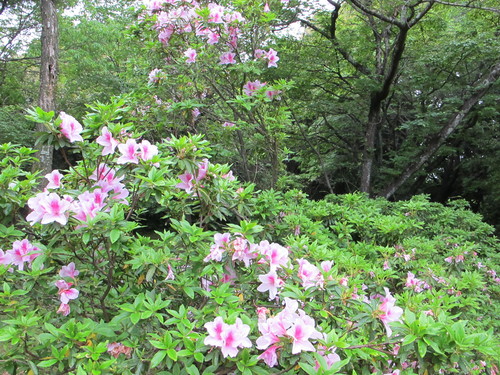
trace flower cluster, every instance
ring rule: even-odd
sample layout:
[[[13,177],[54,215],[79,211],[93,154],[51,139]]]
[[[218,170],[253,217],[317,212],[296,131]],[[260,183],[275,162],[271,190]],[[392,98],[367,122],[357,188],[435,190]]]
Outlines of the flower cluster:
[[[75,199],[67,194],[62,197],[55,193],[51,193],[47,189],[28,200],[28,205],[32,210],[30,214],[26,218],[32,225],[37,222],[41,222],[41,224],[48,224],[53,222],[57,222],[62,225],[66,225],[70,215],[79,221],[86,222],[90,219],[95,217],[98,212],[106,208],[106,202],[108,198],[115,199],[124,204],[128,203],[126,199],[129,194],[129,192],[121,181],[123,177],[116,177],[116,171],[105,164],[100,164],[89,178],[96,181],[90,189],[78,195]],[[54,175],[53,171],[50,175]]]
[[[425,289],[429,289],[430,287],[428,283],[415,277],[415,276],[412,272],[408,272],[407,277],[407,279],[405,284],[408,288],[412,289],[417,293],[422,291]]]
[[[384,298],[384,296],[378,296],[381,302],[376,313],[384,325],[389,338],[392,334],[392,330],[388,323],[397,321],[401,321],[401,317],[403,313],[403,309],[395,305],[396,300],[391,294],[388,288],[384,288],[386,294]]]
[[[58,293],[61,303],[56,313],[60,313],[64,316],[67,316],[70,312],[70,308],[69,304],[70,300],[76,299],[79,295],[79,291],[71,286],[74,284],[61,279],[55,282],[55,285],[59,288]],[[75,267],[75,263],[71,261],[67,266],[63,266],[59,272],[59,276],[65,278],[72,278],[74,281],[79,274],[79,272]]]
[[[256,340],[257,348],[265,351],[259,356],[268,366],[272,367],[277,364],[277,356],[276,351],[291,342],[292,344],[292,354],[297,354],[303,351],[317,351],[309,340],[322,339],[323,335],[316,329],[314,320],[302,310],[298,308],[298,302],[289,298],[285,298],[285,308],[273,317],[266,318],[265,311],[260,311],[258,326],[261,336]]]
[[[198,169],[196,175],[186,172],[178,177],[181,181],[181,183],[178,183],[175,187],[182,189],[186,191],[186,193],[191,194],[194,187],[195,187],[194,183],[203,180],[206,176],[208,171],[209,163],[208,159],[203,159],[202,163],[198,163]]]
[[[226,324],[221,317],[217,317],[213,322],[209,322],[204,325],[209,335],[204,339],[204,344],[213,346],[220,347],[224,358],[228,357],[235,357],[238,353],[238,348],[250,348],[252,345],[251,341],[247,337],[250,331],[250,327],[242,322],[240,318],[237,318],[235,324]]]
[[[14,242],[11,250],[4,251],[0,249],[0,264],[17,266],[18,270],[23,271],[25,264],[31,265],[34,259],[41,255],[41,250],[37,247],[31,244],[28,239],[22,239],[24,240]]]
[[[158,34],[158,39],[163,45],[168,45],[173,35],[193,34],[207,45],[219,45],[222,51],[219,56],[219,65],[237,64],[237,53],[238,41],[242,33],[240,27],[246,20],[239,12],[216,3],[211,2],[204,6],[195,1],[170,1],[162,2],[154,1],[148,4],[149,15],[155,15],[155,23],[153,28]],[[271,48],[267,51],[258,48],[254,53],[255,58],[267,61],[267,68],[276,67],[279,60],[277,52]],[[184,63],[191,64],[197,62],[198,51],[189,47],[183,54],[186,59]],[[154,83],[158,82],[157,68],[149,74],[149,82]],[[269,10],[268,6],[263,11]]]

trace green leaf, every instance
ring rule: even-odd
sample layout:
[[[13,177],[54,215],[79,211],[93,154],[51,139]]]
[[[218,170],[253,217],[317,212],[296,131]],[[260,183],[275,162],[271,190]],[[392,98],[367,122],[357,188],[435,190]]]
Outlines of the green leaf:
[[[151,360],[151,365],[150,363],[151,368],[153,368],[159,365],[163,360],[167,354],[167,351],[165,350],[161,350],[155,354]]]
[[[413,342],[417,339],[417,336],[410,334],[405,337],[401,345],[404,346],[409,344]]]
[[[307,374],[312,375],[316,375],[317,373],[317,372],[314,368],[314,367],[306,363],[299,363],[299,365]]]
[[[119,239],[121,235],[121,231],[117,229],[113,229],[110,233],[110,237],[111,243],[114,243]]]
[[[177,361],[177,352],[173,349],[168,349],[167,352],[168,356],[174,361]]]
[[[424,341],[421,340],[417,341],[418,351],[418,352],[421,358],[424,358],[427,351],[427,345]]]
[[[38,367],[43,367],[41,368],[49,367],[53,365],[58,362],[58,359],[54,359],[56,358],[48,360],[43,361],[38,364]]]
[[[189,375],[200,375],[199,371],[195,365],[192,365],[188,367],[187,366],[186,371],[187,371]]]
[[[194,292],[192,288],[187,286],[183,288],[184,292],[192,299],[194,299]]]

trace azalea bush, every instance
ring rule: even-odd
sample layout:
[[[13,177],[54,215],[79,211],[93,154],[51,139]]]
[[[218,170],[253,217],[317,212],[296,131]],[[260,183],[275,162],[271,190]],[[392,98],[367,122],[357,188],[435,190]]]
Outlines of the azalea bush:
[[[232,175],[229,166],[210,163],[210,145],[199,136],[173,137],[155,145],[119,117],[129,110],[122,102],[97,107],[81,122],[64,113],[57,117],[38,109],[30,113],[31,119],[45,123],[54,145],[74,154],[79,161],[37,179],[45,184],[45,190],[28,194],[26,213],[17,211],[16,218],[3,229],[0,257],[2,318],[0,329],[2,365],[9,373],[140,374],[305,373],[371,373],[394,374],[435,373],[495,373],[498,365],[497,316],[499,280],[496,274],[498,244],[490,227],[460,205],[444,207],[419,196],[408,202],[389,203],[383,200],[370,200],[362,195],[330,196],[320,202],[309,201],[301,192],[254,191],[252,184],[242,184]],[[35,187],[37,181],[18,168],[11,171],[10,187],[22,183]],[[156,221],[152,232],[144,218],[154,214]],[[7,158],[15,157],[17,150],[5,146]],[[2,198],[19,204],[11,195]]]
[[[404,203],[372,200],[361,194],[334,195],[312,202],[300,190],[258,190],[250,181],[262,172],[262,185],[279,186],[281,162],[285,152],[276,129],[289,125],[289,115],[281,100],[290,82],[264,82],[264,70],[276,67],[280,58],[262,31],[277,19],[276,13],[294,5],[289,1],[200,3],[176,0],[151,3],[140,12],[139,24],[131,29],[151,40],[147,47],[169,62],[148,72],[148,86],[140,93],[89,106],[89,113],[79,120],[68,114],[31,109],[27,118],[46,126],[38,141],[50,144],[60,151],[66,165],[44,176],[27,172],[33,150],[2,145],[0,253],[1,292],[0,365],[7,373],[128,374],[336,374],[497,373],[499,353],[498,332],[498,242],[490,228],[458,201],[445,207],[420,196]],[[234,156],[222,146],[233,142],[239,155],[233,166],[222,163]],[[209,131],[210,143],[201,133]]]

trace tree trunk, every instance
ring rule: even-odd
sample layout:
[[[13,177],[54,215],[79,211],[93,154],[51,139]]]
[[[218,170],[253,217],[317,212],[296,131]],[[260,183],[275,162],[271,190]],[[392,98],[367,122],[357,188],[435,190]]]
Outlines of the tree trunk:
[[[477,89],[470,97],[465,100],[459,110],[453,114],[449,121],[445,124],[439,133],[433,137],[424,150],[416,159],[413,163],[409,164],[404,171],[383,190],[378,195],[389,199],[403,184],[429,160],[444,143],[446,140],[456,129],[478,101],[485,95],[488,90],[500,77],[500,61],[490,69],[491,70],[487,76],[478,81],[477,85],[473,88]]]
[[[57,82],[58,43],[58,24],[56,4],[56,0],[41,0],[41,10],[42,28],[41,43],[42,49],[40,71],[40,79],[39,106],[45,111],[55,111],[56,86]],[[36,170],[42,171],[42,175],[52,172],[53,147],[48,145],[40,145],[39,150],[35,156],[39,159],[39,163],[35,166]],[[47,131],[43,124],[36,124],[36,131]]]
[[[364,148],[363,149],[363,159],[361,168],[360,191],[370,194],[371,190],[371,186],[373,171],[373,167],[375,155],[376,136],[380,126],[382,115],[382,105],[389,95],[399,68],[399,67],[406,44],[406,40],[409,28],[400,26],[399,31],[394,43],[394,49],[391,58],[389,68],[381,84],[381,88],[371,94],[370,103],[370,108],[366,127]]]

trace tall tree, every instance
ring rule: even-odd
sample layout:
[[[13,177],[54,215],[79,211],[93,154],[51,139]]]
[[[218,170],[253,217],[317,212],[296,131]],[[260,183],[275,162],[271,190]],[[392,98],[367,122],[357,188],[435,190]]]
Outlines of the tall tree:
[[[41,43],[42,49],[40,69],[40,82],[39,105],[44,111],[55,111],[56,105],[55,101],[56,97],[58,58],[58,24],[56,0],[41,0],[41,10],[42,28]],[[37,168],[43,172],[43,174],[49,173],[52,169],[53,147],[49,145],[40,145],[37,155],[39,162]],[[37,124],[37,131],[44,131],[44,124]]]

